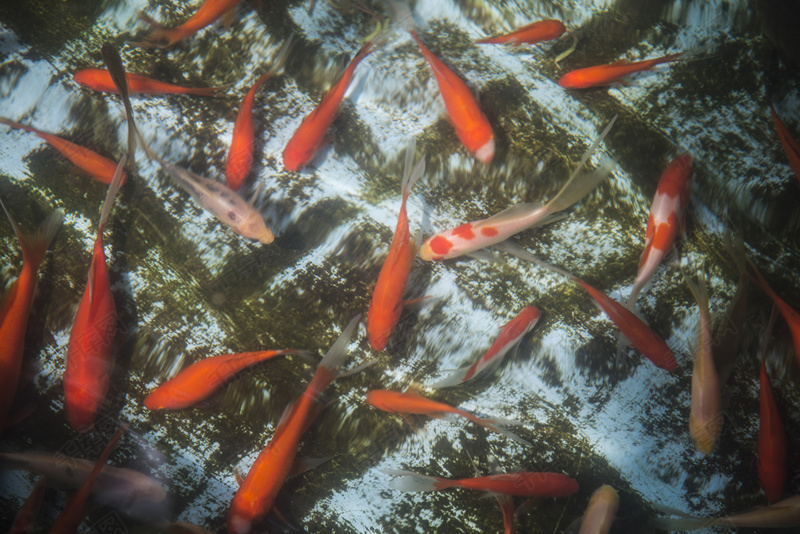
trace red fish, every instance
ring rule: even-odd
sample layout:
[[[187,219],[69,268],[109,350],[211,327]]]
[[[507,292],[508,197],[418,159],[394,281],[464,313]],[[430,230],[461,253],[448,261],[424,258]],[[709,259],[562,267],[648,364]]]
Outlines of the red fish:
[[[92,487],[112,452],[115,445],[125,430],[124,426],[113,436],[105,448],[96,462],[92,470],[84,483],[77,492],[70,497],[65,508],[56,520],[50,531],[51,534],[72,534],[76,532],[86,513],[86,505],[92,490]]]
[[[234,126],[225,172],[228,185],[232,190],[238,190],[243,184],[251,169],[253,158],[253,151],[254,131],[252,117],[252,111],[255,95],[263,83],[282,67],[285,62],[291,42],[291,36],[283,46],[275,59],[273,68],[259,77],[247,93],[242,101]]]
[[[37,278],[37,272],[48,248],[60,227],[64,212],[59,209],[50,214],[40,225],[36,235],[29,237],[22,234],[1,201],[0,204],[8,217],[22,249],[23,263],[21,271],[16,281],[12,283],[0,302],[0,378],[0,433],[6,428],[8,413],[18,386],[22,368],[24,341]]]
[[[103,232],[116,195],[121,185],[122,169],[126,160],[124,155],[120,160],[102,207],[86,287],[78,309],[70,337],[64,374],[65,406],[68,423],[81,433],[91,429],[98,409],[106,395],[113,364],[111,351],[115,334],[117,315],[113,296],[111,292],[109,278],[103,246]]]
[[[474,42],[477,44],[511,44],[518,46],[524,43],[533,44],[558,38],[567,30],[561,21],[555,20],[542,20],[530,24],[504,35],[481,39]]]
[[[500,426],[517,425],[517,422],[492,418],[480,418],[469,412],[454,407],[448,404],[436,401],[412,392],[401,392],[385,390],[373,390],[368,392],[366,402],[383,411],[405,415],[409,414],[426,415],[433,417],[441,417],[445,414],[454,414],[464,417],[478,425],[506,436],[524,445],[530,445],[529,442],[502,428]]]
[[[466,84],[429,50],[423,44],[414,30],[409,30],[434,74],[443,100],[458,137],[467,149],[483,164],[488,164],[493,158],[495,151],[495,142],[492,129],[487,119],[480,109],[472,93]]]
[[[767,342],[774,319],[775,313],[773,308],[762,346],[762,353],[760,369],[760,388],[759,395],[760,413],[758,443],[758,469],[761,485],[769,502],[774,503],[780,499],[786,484],[787,474],[787,439],[786,432],[779,413],[772,390],[766,368],[766,352]]]
[[[321,145],[330,126],[338,114],[340,105],[349,86],[352,81],[356,67],[371,51],[372,42],[368,41],[361,47],[356,55],[350,62],[340,77],[312,113],[306,116],[285,147],[282,155],[284,167],[290,171],[297,171],[310,162]]]
[[[562,76],[558,83],[562,87],[570,89],[581,89],[610,84],[632,74],[651,69],[657,65],[678,60],[682,56],[681,52],[653,59],[635,62],[621,61],[608,65],[590,67],[574,70]]]
[[[411,166],[414,154],[414,146],[413,142],[407,150],[402,187],[402,200],[396,228],[389,252],[380,272],[368,310],[367,323],[368,338],[373,349],[379,351],[384,349],[392,332],[398,321],[402,311],[402,297],[408,281],[412,261],[416,254],[416,248],[411,241],[406,210],[407,199],[414,184],[424,172],[425,160],[421,159],[412,172]]]
[[[389,485],[394,489],[410,492],[435,491],[451,488],[458,488],[495,493],[512,496],[549,498],[570,496],[580,490],[577,482],[569,476],[558,473],[540,472],[523,472],[492,475],[472,478],[456,479],[450,479],[422,475],[409,471],[385,471],[389,474],[404,477],[400,479],[396,479]]]
[[[771,104],[771,111],[773,122],[778,134],[780,140],[789,161],[789,164],[798,179],[798,183],[800,183],[800,147],[778,116],[773,105]]]
[[[687,154],[682,154],[665,169],[659,182],[647,223],[645,238],[645,247],[640,259],[638,271],[633,288],[627,302],[628,307],[633,308],[641,290],[652,278],[656,270],[672,247],[680,228],[684,225],[685,211],[689,198],[691,168],[691,157]]]
[[[292,403],[276,428],[271,440],[259,455],[234,496],[229,512],[227,522],[228,531],[232,534],[245,534],[251,532],[253,526],[263,519],[272,508],[276,496],[290,472],[295,459],[299,442],[306,428],[320,393],[340,375],[339,370],[347,354],[346,349],[352,335],[358,323],[359,317],[355,317],[349,324],[319,364],[313,377],[303,394]]]
[[[46,477],[40,477],[38,481],[18,513],[10,530],[10,534],[29,534],[34,532],[34,526],[35,518],[41,505],[46,485]]]
[[[477,361],[471,365],[457,370],[447,378],[433,385],[438,388],[447,387],[465,382],[480,373],[492,371],[500,364],[504,357],[536,324],[540,317],[540,310],[534,306],[527,306],[520,311],[518,315],[506,324],[498,337],[485,354]]]
[[[144,405],[147,409],[154,410],[160,409],[177,410],[192,406],[208,398],[223,384],[235,375],[248,367],[283,354],[299,354],[297,350],[271,350],[214,356],[198,361],[184,369],[176,376],[150,392],[144,400]]]
[[[8,119],[0,117],[0,122],[10,127],[20,129],[34,133],[56,149],[65,157],[79,168],[99,181],[107,184],[111,183],[116,167],[115,162],[92,151],[51,134],[41,131],[29,126],[14,122]],[[127,176],[123,172],[123,185]]]
[[[218,91],[228,87],[222,86],[203,88],[188,88],[152,79],[138,74],[126,73],[126,79],[130,94],[183,94],[207,96],[213,96]],[[117,89],[108,70],[104,69],[90,68],[76,71],[72,79],[79,85],[98,91],[119,94]]]
[[[143,15],[139,16],[152,26],[157,26],[156,30],[145,36],[139,41],[129,43],[134,46],[162,48],[170,47],[183,39],[196,33],[203,28],[213,23],[218,19],[227,14],[231,14],[241,0],[205,0],[196,13],[189,18],[186,22],[175,28],[165,28],[151,19]]]

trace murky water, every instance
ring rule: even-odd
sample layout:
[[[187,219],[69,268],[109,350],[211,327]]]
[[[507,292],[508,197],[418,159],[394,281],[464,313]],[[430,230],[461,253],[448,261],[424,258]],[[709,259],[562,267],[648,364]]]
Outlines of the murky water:
[[[707,272],[712,314],[724,312],[739,278],[723,247],[724,229],[731,227],[744,236],[749,255],[787,302],[800,309],[800,193],[770,119],[768,94],[795,137],[800,137],[797,70],[781,64],[751,2],[614,1],[520,2],[419,1],[415,10],[421,38],[474,87],[499,141],[492,164],[483,167],[462,147],[446,119],[434,78],[407,32],[395,28],[386,44],[364,60],[325,149],[300,174],[283,171],[280,155],[287,141],[373,27],[373,19],[350,6],[319,2],[310,17],[307,2],[242,3],[230,28],[217,23],[167,51],[129,48],[123,41],[146,30],[136,17],[142,11],[170,25],[187,19],[199,2],[36,2],[0,7],[0,115],[52,132],[116,159],[125,149],[127,131],[120,99],[79,88],[71,79],[75,69],[101,66],[100,47],[105,40],[119,44],[128,70],[189,86],[233,85],[220,97],[138,96],[132,100],[138,125],[155,152],[200,174],[221,177],[240,100],[291,32],[297,40],[284,73],[268,81],[255,99],[256,163],[246,189],[277,235],[266,247],[242,240],[201,209],[140,152],[137,173],[120,193],[105,236],[119,318],[114,379],[97,432],[82,437],[68,427],[63,411],[62,375],[69,333],[83,287],[105,186],[83,175],[36,136],[0,127],[0,197],[24,228],[31,229],[54,207],[64,207],[66,218],[42,270],[24,354],[33,383],[21,393],[37,409],[29,418],[3,433],[2,451],[50,451],[94,459],[120,419],[132,426],[110,461],[158,478],[171,496],[157,507],[93,508],[82,529],[87,532],[149,531],[154,521],[182,520],[221,531],[235,489],[234,466],[245,472],[269,439],[285,406],[303,390],[313,367],[294,357],[276,359],[243,373],[212,400],[194,410],[149,413],[141,404],[146,393],[189,363],[214,354],[289,347],[325,352],[351,317],[365,311],[398,216],[404,147],[413,136],[428,168],[408,200],[411,229],[427,235],[523,202],[546,201],[559,189],[582,153],[615,114],[620,118],[592,162],[611,156],[620,163],[608,179],[562,221],[518,235],[515,242],[619,299],[630,291],[643,245],[645,222],[661,171],[676,155],[687,150],[695,160],[687,236],[678,246],[684,265]],[[503,470],[558,471],[575,478],[582,489],[572,497],[539,502],[517,521],[518,532],[561,532],[582,513],[591,493],[604,482],[618,489],[622,502],[614,532],[647,532],[646,521],[660,504],[708,517],[765,503],[756,472],[758,347],[770,308],[769,299],[753,288],[736,370],[724,392],[726,417],[718,448],[709,458],[695,451],[688,434],[691,356],[699,314],[675,260],[661,267],[640,303],[642,315],[675,351],[680,365],[674,374],[657,369],[631,348],[616,367],[614,328],[585,293],[559,276],[506,256],[499,264],[470,259],[432,264],[415,261],[407,295],[432,297],[407,309],[386,351],[374,353],[362,332],[351,348],[350,365],[374,359],[379,363],[330,387],[330,405],[307,433],[298,455],[331,460],[287,482],[277,507],[298,527],[309,532],[501,532],[503,522],[495,500],[460,490],[415,494],[391,491],[386,469],[405,469],[449,477],[472,477],[471,456],[485,474],[495,460]],[[462,421],[431,420],[416,434],[402,420],[364,404],[367,390],[429,385],[485,352],[501,327],[528,303],[540,307],[544,318],[494,374],[435,394],[437,398],[475,412],[519,420],[530,448]],[[581,92],[563,90],[555,83],[566,70],[623,59],[634,60],[691,50],[697,55],[636,77],[631,84]],[[793,448],[800,419],[797,371],[785,322],[778,321],[769,358],[771,376]],[[558,66],[553,61],[570,41],[527,47],[474,46],[471,41],[544,18],[560,18],[579,38],[578,49]],[[36,479],[24,471],[0,472],[0,525],[8,525]],[[10,283],[19,272],[20,252],[9,223],[0,225],[2,280]],[[65,503],[64,493],[51,489],[46,497],[42,523],[48,525]],[[795,457],[791,459],[788,495],[800,490]]]

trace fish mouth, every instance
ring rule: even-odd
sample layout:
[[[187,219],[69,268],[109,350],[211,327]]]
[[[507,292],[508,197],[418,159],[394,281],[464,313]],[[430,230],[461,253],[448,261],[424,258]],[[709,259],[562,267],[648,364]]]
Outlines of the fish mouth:
[[[493,137],[492,137],[483,145],[475,151],[474,155],[480,162],[484,164],[488,164],[492,159],[494,155],[495,151],[495,141]]]
[[[271,230],[267,229],[259,236],[258,237],[258,241],[263,244],[269,244],[273,242],[274,240],[274,235]]]

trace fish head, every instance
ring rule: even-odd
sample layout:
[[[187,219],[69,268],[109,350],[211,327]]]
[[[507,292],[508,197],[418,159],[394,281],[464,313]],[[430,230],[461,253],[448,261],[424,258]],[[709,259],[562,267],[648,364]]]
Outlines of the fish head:
[[[483,164],[488,164],[492,159],[494,155],[495,151],[495,141],[493,137],[490,137],[487,141],[477,148],[474,152],[475,157]]]
[[[256,210],[252,210],[234,229],[238,234],[248,238],[256,240],[263,244],[268,244],[274,242],[274,234],[267,226],[262,216]]]

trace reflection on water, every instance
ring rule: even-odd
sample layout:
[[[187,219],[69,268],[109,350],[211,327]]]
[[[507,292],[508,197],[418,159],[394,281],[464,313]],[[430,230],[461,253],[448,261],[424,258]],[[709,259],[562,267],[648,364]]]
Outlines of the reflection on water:
[[[304,172],[285,172],[280,156],[285,144],[375,24],[367,13],[321,1],[308,16],[308,2],[243,3],[228,30],[218,23],[171,49],[150,51],[121,45],[146,31],[136,17],[142,11],[170,25],[186,19],[199,3],[35,1],[0,7],[0,113],[116,158],[125,150],[126,130],[120,100],[80,88],[71,81],[75,69],[101,66],[100,45],[110,39],[119,45],[128,70],[187,86],[232,85],[220,97],[138,96],[132,100],[139,127],[156,154],[204,176],[221,177],[240,100],[292,31],[298,37],[285,71],[267,82],[255,99],[256,163],[246,191],[277,236],[270,246],[258,246],[228,232],[140,154],[136,176],[122,190],[105,235],[112,285],[119,314],[115,372],[103,416],[131,424],[111,462],[132,468],[158,479],[170,494],[170,511],[114,516],[124,529],[143,528],[143,521],[182,520],[220,531],[236,486],[233,467],[247,471],[289,402],[304,389],[313,365],[283,357],[248,370],[200,408],[173,413],[147,412],[141,404],[146,393],[189,363],[214,354],[288,347],[325,352],[353,314],[365,311],[394,229],[400,202],[403,149],[413,136],[428,168],[408,200],[411,229],[427,235],[523,202],[547,202],[561,187],[582,153],[615,114],[620,116],[592,163],[610,155],[619,162],[611,177],[561,221],[518,235],[517,243],[618,299],[629,294],[643,244],[645,222],[661,171],[677,154],[688,150],[696,161],[686,240],[678,245],[684,263],[707,271],[712,315],[724,312],[739,277],[723,246],[723,232],[730,226],[745,237],[749,255],[788,303],[800,308],[798,188],[769,117],[770,98],[795,137],[800,137],[797,71],[776,59],[794,49],[772,28],[777,18],[743,1],[417,2],[419,34],[429,47],[473,86],[497,136],[497,153],[490,166],[481,166],[462,146],[444,115],[434,79],[408,33],[394,28],[386,45],[365,59],[325,147]],[[469,259],[413,265],[407,298],[431,297],[406,309],[386,351],[372,353],[362,332],[350,350],[350,366],[373,358],[378,364],[337,382],[325,393],[330,404],[307,434],[298,455],[331,460],[287,482],[277,508],[307,532],[493,532],[503,525],[495,500],[459,490],[417,494],[390,491],[386,468],[452,477],[472,477],[471,455],[481,472],[535,470],[563,472],[575,478],[582,489],[572,497],[540,502],[518,518],[518,531],[562,532],[582,512],[595,488],[607,483],[618,489],[621,501],[615,532],[644,532],[657,504],[708,516],[766,503],[758,484],[755,453],[758,422],[757,350],[771,302],[752,289],[737,368],[724,392],[725,426],[714,455],[702,457],[688,436],[691,357],[699,313],[675,260],[666,262],[639,303],[642,315],[676,352],[680,366],[672,375],[657,369],[631,349],[615,364],[617,340],[612,325],[580,288],[530,264],[503,256],[499,263]],[[36,407],[32,416],[3,434],[2,451],[74,451],[74,456],[93,458],[99,451],[65,425],[61,380],[69,332],[83,286],[104,187],[83,175],[33,134],[3,129],[0,147],[0,197],[24,228],[30,229],[57,205],[66,209],[65,222],[43,267],[26,338],[27,384],[21,398]],[[430,385],[481,355],[507,321],[529,303],[542,309],[542,320],[493,375],[435,393],[436,398],[474,412],[520,420],[528,448],[462,421],[431,420],[419,431],[363,402],[369,389]],[[563,90],[555,83],[564,72],[581,66],[655,57],[682,50],[693,56],[638,76],[629,84],[580,92]],[[578,37],[578,49],[558,66],[552,60],[570,45],[569,39],[531,47],[474,46],[471,41],[547,17],[562,20]],[[770,372],[791,442],[796,444],[800,402],[787,328],[779,320],[770,350]],[[2,471],[0,523],[8,525],[36,479],[25,471]],[[9,224],[0,224],[1,278],[10,282],[19,272],[20,253]],[[42,514],[48,525],[65,503],[63,492],[50,491]],[[109,508],[97,508],[84,525],[106,525]],[[796,467],[790,464],[789,495],[800,487]],[[101,425],[102,443],[113,430]]]

